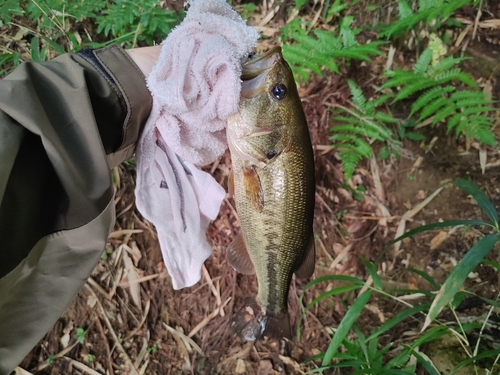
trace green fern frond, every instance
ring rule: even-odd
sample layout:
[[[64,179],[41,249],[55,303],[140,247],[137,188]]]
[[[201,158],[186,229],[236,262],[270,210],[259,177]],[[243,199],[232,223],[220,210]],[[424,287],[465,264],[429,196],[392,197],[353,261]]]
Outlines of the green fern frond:
[[[305,79],[305,72],[309,70],[317,75],[321,75],[322,70],[326,69],[339,74],[337,61],[341,59],[371,61],[370,56],[383,54],[378,48],[384,42],[373,42],[362,45],[358,45],[356,38],[357,31],[351,29],[351,24],[353,20],[353,16],[348,16],[343,19],[341,27],[336,31],[340,34],[336,34],[322,30],[312,30],[311,34],[306,33],[302,28],[300,23],[292,21],[289,25],[282,30],[282,41],[290,40],[294,43],[285,43],[282,47],[283,54],[285,58],[293,67],[299,66],[303,69],[299,76]]]
[[[433,124],[434,126],[436,124],[455,113],[456,113],[457,107],[451,103],[448,102],[446,107],[442,109],[434,115]]]
[[[453,56],[449,56],[441,60],[435,65],[430,67],[427,71],[428,74],[433,75],[438,72],[442,71],[446,71],[450,69],[454,66],[465,60],[469,60],[468,59],[467,57],[459,58],[454,58]]]
[[[495,138],[491,130],[492,126],[491,122],[487,124],[480,124],[471,126],[469,132],[470,137],[472,137],[476,139],[480,142],[487,145],[492,146],[496,146],[497,144]]]
[[[350,180],[354,173],[355,169],[359,163],[363,158],[363,156],[356,152],[351,150],[340,150],[339,155],[341,159],[341,162],[346,180]]]
[[[413,104],[411,110],[410,116],[411,116],[420,110],[431,102],[437,98],[444,96],[446,94],[455,90],[454,86],[449,85],[444,87],[442,86],[437,86],[430,89],[421,95],[419,97]]]
[[[374,116],[376,120],[387,123],[392,123],[394,124],[400,122],[392,116],[380,111],[377,111]]]
[[[415,80],[410,83],[406,86],[401,89],[395,97],[392,102],[393,103],[407,98],[411,95],[419,91],[424,90],[433,86],[435,86],[435,82],[431,78],[424,76],[419,75],[415,75]]]
[[[419,77],[428,79],[424,76],[411,71],[399,70],[394,70],[396,71],[387,72],[387,74],[390,79],[381,86],[381,89],[392,88],[405,85],[405,84],[413,82]]]
[[[357,43],[355,37],[355,35],[351,28],[351,25],[354,18],[353,16],[345,16],[341,24],[340,31],[340,35],[341,35],[344,48],[349,48],[355,46]]]
[[[318,38],[318,46],[322,48],[319,50],[325,53],[342,49],[342,42],[340,38],[335,36],[332,32],[321,30],[313,30],[314,35]]]
[[[422,53],[416,62],[413,67],[413,71],[416,73],[425,73],[427,70],[432,60],[432,57],[433,53],[432,49],[428,47]]]
[[[353,102],[361,111],[365,111],[366,105],[366,99],[361,89],[357,86],[355,82],[351,80],[348,80],[348,85],[350,89],[352,97]]]
[[[486,106],[493,103],[492,101],[486,99],[486,98],[482,92],[477,92],[478,95],[476,97],[472,97],[467,99],[460,100],[456,100],[455,102],[458,108],[472,107],[475,106]],[[455,98],[450,98],[453,99]]]
[[[465,90],[461,90],[463,91],[458,91],[452,94],[450,98],[455,101],[467,100],[472,99],[484,98],[485,102],[489,103],[492,101],[487,100],[483,92],[477,91]]]
[[[425,107],[422,111],[418,120],[419,122],[434,114],[434,113],[442,107],[448,104],[449,104],[449,99],[444,97],[440,97]]]
[[[390,24],[381,32],[380,36],[389,38],[398,36],[402,33],[410,30],[422,21],[426,21],[426,23],[435,22],[437,27],[438,26],[449,17],[458,9],[465,5],[470,3],[470,0],[450,0],[444,3],[440,3],[437,7],[435,2],[430,8],[424,7],[425,8],[420,8],[418,12],[410,14],[407,7],[403,15],[400,8],[400,16],[405,16],[399,20]]]
[[[495,108],[479,106],[474,106],[476,107],[469,107],[462,109],[462,114],[466,116],[469,116],[477,114],[490,112],[495,111]]]
[[[391,94],[384,94],[377,98],[376,98],[372,101],[373,105],[375,108],[380,106],[382,105],[389,99],[394,95]]]
[[[452,129],[456,127],[462,118],[464,116],[460,113],[455,113],[448,122],[447,126],[447,130],[448,132]]]
[[[346,124],[342,125],[337,125],[331,129],[334,132],[349,132],[353,134],[357,134],[368,138],[373,139],[380,141],[384,141],[385,139],[381,136],[379,132],[371,128],[367,127],[352,126],[355,124]]]
[[[477,87],[477,84],[472,78],[469,74],[462,72],[460,68],[456,68],[445,71],[439,73],[434,76],[434,80],[439,84],[443,84],[454,80],[458,80],[467,85],[473,87]]]

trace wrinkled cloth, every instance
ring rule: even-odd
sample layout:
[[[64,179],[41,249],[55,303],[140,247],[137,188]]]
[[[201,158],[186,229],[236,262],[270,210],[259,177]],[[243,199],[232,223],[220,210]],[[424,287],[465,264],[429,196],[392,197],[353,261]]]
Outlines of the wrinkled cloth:
[[[116,45],[101,49],[63,55],[51,61],[41,63],[27,62],[22,64],[0,82],[0,236],[2,240],[0,251],[0,375],[9,375],[61,316],[88,278],[101,256],[115,220],[114,191],[109,170],[133,155],[137,141],[151,110],[152,100],[143,74],[123,49]]]
[[[195,168],[213,162],[223,154],[227,147],[225,129],[227,117],[237,111],[241,88],[241,64],[255,46],[258,38],[258,32],[247,25],[235,11],[223,0],[194,0],[189,3],[190,7],[183,22],[173,30],[162,44],[160,56],[147,81],[153,100],[153,107],[138,146],[137,155],[137,171],[136,204],[142,215],[156,226],[163,258],[175,289],[191,286],[200,280],[201,267],[212,251],[206,240],[206,230],[210,221],[216,218],[225,195],[224,189],[208,174]]]

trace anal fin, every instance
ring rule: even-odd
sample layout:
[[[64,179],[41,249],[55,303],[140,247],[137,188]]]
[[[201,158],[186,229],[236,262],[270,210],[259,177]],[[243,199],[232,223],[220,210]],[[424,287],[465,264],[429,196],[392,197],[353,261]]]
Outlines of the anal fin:
[[[315,267],[315,252],[314,233],[310,237],[302,262],[298,268],[294,272],[297,277],[302,278],[309,278],[313,274]]]
[[[226,258],[230,266],[238,272],[243,274],[250,275],[255,274],[255,268],[253,263],[247,250],[247,247],[243,236],[240,232],[234,239],[228,247],[226,251]]]

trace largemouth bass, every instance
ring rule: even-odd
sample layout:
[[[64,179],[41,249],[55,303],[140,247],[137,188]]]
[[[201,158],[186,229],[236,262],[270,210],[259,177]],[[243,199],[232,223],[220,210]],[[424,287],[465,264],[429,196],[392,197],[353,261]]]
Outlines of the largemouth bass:
[[[315,256],[313,233],[313,217],[315,197],[314,157],[306,120],[291,69],[282,56],[280,47],[276,47],[263,55],[253,59],[243,65],[242,88],[239,111],[230,117],[227,127],[227,137],[232,159],[232,177],[229,184],[235,200],[241,231],[227,249],[227,260],[234,269],[243,274],[257,273],[258,293],[256,300],[249,301],[236,315],[232,324],[234,330],[246,341],[255,341],[263,336],[292,338],[287,304],[289,288],[293,272],[299,277],[310,277],[314,270]]]

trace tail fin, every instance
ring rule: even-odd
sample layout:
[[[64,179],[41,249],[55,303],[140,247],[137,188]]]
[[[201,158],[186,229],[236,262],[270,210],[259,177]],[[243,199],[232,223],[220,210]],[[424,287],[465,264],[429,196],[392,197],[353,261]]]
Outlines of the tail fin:
[[[287,311],[275,314],[268,312],[261,308],[253,298],[249,298],[241,309],[233,318],[231,327],[240,337],[243,341],[253,342],[260,339],[264,336],[281,339],[286,338],[290,339],[292,335],[289,315]]]

